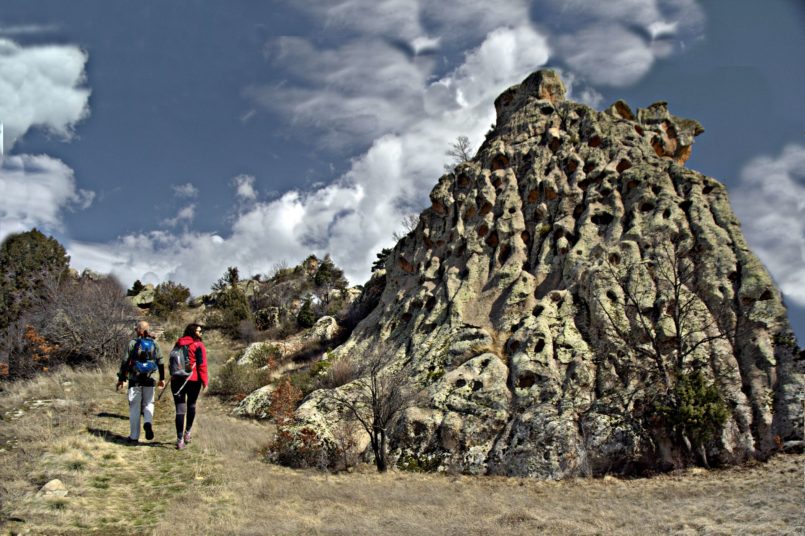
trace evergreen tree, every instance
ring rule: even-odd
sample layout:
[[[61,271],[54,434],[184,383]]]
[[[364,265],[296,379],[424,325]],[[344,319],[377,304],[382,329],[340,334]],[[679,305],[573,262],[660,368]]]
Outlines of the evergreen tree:
[[[190,292],[188,288],[181,284],[171,281],[167,281],[158,285],[155,290],[151,311],[155,316],[166,317],[172,312],[176,310],[187,301],[190,296]]]
[[[145,288],[144,286],[139,279],[133,283],[132,288],[128,290],[126,295],[131,297],[132,296],[136,296]]]
[[[312,327],[315,323],[317,319],[313,308],[311,299],[307,298],[303,304],[297,316],[297,322],[300,327],[307,328]]]
[[[65,274],[69,267],[69,259],[63,246],[52,237],[47,237],[36,229],[30,231],[10,236],[0,245],[0,329],[6,328],[24,312],[44,296],[46,282],[58,282]]]

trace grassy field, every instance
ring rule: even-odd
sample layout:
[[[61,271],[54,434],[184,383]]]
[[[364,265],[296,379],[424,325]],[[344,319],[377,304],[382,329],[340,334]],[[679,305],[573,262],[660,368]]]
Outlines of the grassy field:
[[[646,479],[623,480],[612,478],[546,482],[523,479],[390,472],[379,476],[371,466],[361,466],[354,472],[335,475],[311,471],[297,471],[262,463],[259,453],[273,435],[271,426],[230,417],[229,408],[213,397],[201,397],[194,441],[185,451],[174,450],[173,405],[167,394],[156,408],[155,441],[127,447],[128,413],[125,395],[114,391],[114,370],[106,369],[61,372],[10,387],[0,398],[0,531],[4,534],[255,534],[377,534],[458,535],[485,534],[805,534],[805,455],[779,455],[767,463],[716,471],[693,470]],[[58,477],[69,491],[65,497],[47,497],[38,492],[44,484]],[[212,340],[210,355],[223,355],[225,341]]]

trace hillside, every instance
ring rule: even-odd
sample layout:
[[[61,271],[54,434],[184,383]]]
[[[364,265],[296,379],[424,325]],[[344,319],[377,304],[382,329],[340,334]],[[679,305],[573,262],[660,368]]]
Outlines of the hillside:
[[[166,397],[156,406],[156,440],[133,448],[123,443],[128,429],[125,396],[114,391],[114,372],[111,368],[62,372],[11,385],[0,394],[0,524],[8,534],[175,534],[179,522],[186,531],[201,534],[514,534],[687,533],[710,534],[795,534],[805,529],[801,506],[805,500],[801,483],[804,455],[781,455],[764,464],[719,471],[687,470],[645,479],[571,479],[560,483],[514,478],[392,472],[379,475],[372,466],[360,465],[351,472],[338,474],[292,470],[265,463],[262,452],[273,433],[273,426],[231,417],[231,407],[210,396],[202,396],[196,440],[186,451],[175,451],[172,434],[173,405]],[[208,338],[213,378],[238,346],[228,339],[214,333]],[[55,478],[63,482],[66,495],[39,491]]]

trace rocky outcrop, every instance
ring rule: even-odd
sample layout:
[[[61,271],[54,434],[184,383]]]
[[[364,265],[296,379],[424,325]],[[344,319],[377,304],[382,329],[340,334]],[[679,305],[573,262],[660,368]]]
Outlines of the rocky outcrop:
[[[127,297],[133,305],[144,310],[150,308],[154,301],[155,295],[155,289],[154,285],[149,283],[145,285],[136,295]]]
[[[684,167],[695,136],[704,132],[698,122],[673,116],[663,101],[633,112],[622,100],[601,112],[566,99],[563,83],[553,71],[538,71],[496,99],[497,124],[473,159],[440,178],[416,229],[400,240],[386,262],[385,288],[377,306],[334,354],[359,360],[380,348],[395,355],[395,366],[409,367],[411,385],[420,392],[419,402],[401,418],[389,438],[393,456],[435,467],[470,472],[558,478],[584,473],[627,472],[705,462],[734,463],[771,454],[782,442],[803,439],[802,406],[805,372],[780,294],[766,270],[748,248],[722,183]],[[717,388],[728,412],[716,435],[692,440],[686,430],[672,429],[659,418],[662,403],[683,375],[695,373]],[[313,393],[297,413],[327,438],[333,417],[320,394]]]

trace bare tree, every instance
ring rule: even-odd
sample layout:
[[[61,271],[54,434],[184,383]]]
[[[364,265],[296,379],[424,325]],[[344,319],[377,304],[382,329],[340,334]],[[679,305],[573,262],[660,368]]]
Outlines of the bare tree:
[[[655,394],[648,399],[671,421],[690,451],[692,437],[706,466],[707,460],[701,438],[712,436],[712,429],[722,424],[726,418],[725,410],[717,402],[718,394],[713,385],[708,383],[701,372],[705,362],[697,353],[718,340],[729,341],[735,337],[736,322],[729,320],[728,303],[712,308],[696,293],[698,272],[694,263],[693,238],[677,236],[670,240],[656,240],[648,245],[644,259],[624,261],[619,253],[610,253],[602,264],[603,277],[598,283],[615,283],[603,296],[597,291],[595,301],[607,320],[603,338],[611,347],[606,349],[620,355],[636,354],[645,358],[635,367],[640,371],[642,361],[653,364],[653,370],[643,368],[642,372],[648,372],[649,379],[640,390],[644,395],[650,390]],[[693,383],[701,396],[700,414],[687,420],[683,413],[699,402],[689,399]],[[663,387],[659,390],[651,389],[651,377],[657,378]]]
[[[342,388],[326,391],[325,398],[335,403],[340,414],[355,420],[369,435],[377,469],[381,473],[387,470],[387,448],[388,432],[404,410],[412,405],[416,397],[416,392],[408,387],[409,371],[406,367],[396,368],[393,362],[393,354],[382,347],[357,368],[360,377]]]
[[[449,173],[453,171],[457,166],[472,159],[472,147],[469,138],[466,136],[462,135],[457,137],[456,141],[452,143],[449,149],[444,153],[451,158],[450,162],[444,166],[445,170]]]
[[[419,213],[409,213],[404,216],[401,221],[403,229],[401,233],[395,231],[392,236],[393,239],[398,242],[404,237],[412,231],[416,229],[419,223]]]
[[[82,277],[78,279],[68,279],[56,288],[49,289],[50,298],[44,306],[42,311],[47,320],[42,327],[42,335],[59,347],[58,353],[69,361],[104,361],[115,360],[121,355],[130,334],[132,320],[136,317],[136,312],[125,298],[125,290],[117,281],[108,277],[96,280]]]
[[[608,320],[607,330],[609,338],[618,340],[629,348],[651,360],[655,365],[660,379],[666,389],[670,387],[673,379],[684,370],[686,365],[700,348],[718,340],[730,340],[735,328],[725,328],[718,321],[724,319],[724,311],[710,309],[703,299],[696,294],[697,272],[693,257],[692,240],[675,239],[652,242],[646,260],[621,265],[621,258],[616,254],[608,256],[603,265],[608,276],[605,280],[615,283],[620,293],[607,292],[607,299],[625,314],[625,318],[617,319],[615,311],[596,294],[596,300]]]

